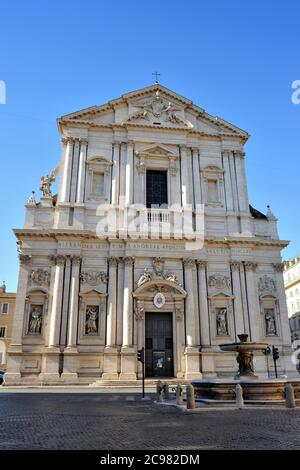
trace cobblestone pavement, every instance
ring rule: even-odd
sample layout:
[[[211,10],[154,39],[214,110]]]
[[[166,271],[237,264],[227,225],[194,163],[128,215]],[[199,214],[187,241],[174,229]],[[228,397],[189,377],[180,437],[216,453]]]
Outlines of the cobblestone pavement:
[[[254,410],[207,411],[192,415],[187,415],[174,407],[156,405],[149,401],[140,402],[140,398],[131,394],[116,395],[102,393],[96,394],[38,394],[6,393],[0,395],[0,449],[70,449],[123,450],[139,449],[170,450],[229,449],[300,449],[300,411],[280,409]]]

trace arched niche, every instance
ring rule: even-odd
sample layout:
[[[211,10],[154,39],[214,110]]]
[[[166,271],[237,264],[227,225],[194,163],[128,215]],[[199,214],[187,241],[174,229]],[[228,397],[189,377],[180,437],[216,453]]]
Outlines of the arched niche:
[[[23,333],[25,337],[30,338],[35,342],[35,339],[39,340],[44,337],[46,321],[48,313],[49,297],[49,293],[47,289],[43,287],[39,286],[40,287],[32,287],[27,290],[27,294],[25,300],[24,318]]]

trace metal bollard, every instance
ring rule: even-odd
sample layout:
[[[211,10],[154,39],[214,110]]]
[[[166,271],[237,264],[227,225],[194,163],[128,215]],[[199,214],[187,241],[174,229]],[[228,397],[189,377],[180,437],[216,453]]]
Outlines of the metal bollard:
[[[161,381],[158,381],[156,386],[156,390],[157,402],[163,402],[163,386]]]
[[[240,409],[244,408],[244,404],[243,391],[242,387],[239,383],[238,385],[237,383],[235,391],[236,397],[236,406]]]
[[[183,405],[183,388],[181,384],[179,384],[177,385],[176,394],[176,400],[178,405]]]
[[[294,389],[291,383],[289,383],[285,385],[285,404],[286,408],[290,408],[291,409],[296,408],[296,403],[295,398]]]
[[[170,399],[169,384],[167,383],[166,382],[163,386],[164,399],[167,400],[169,400]]]
[[[194,389],[193,385],[190,384],[186,386],[187,407],[187,409],[194,409],[196,408],[195,403],[195,396]]]

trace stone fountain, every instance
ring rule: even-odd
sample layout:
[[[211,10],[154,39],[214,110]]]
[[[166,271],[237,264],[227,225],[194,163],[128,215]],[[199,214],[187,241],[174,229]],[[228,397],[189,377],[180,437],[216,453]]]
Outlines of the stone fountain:
[[[236,343],[222,344],[218,345],[222,351],[238,352],[237,361],[239,366],[239,370],[238,374],[234,378],[237,380],[248,380],[259,379],[254,373],[253,358],[253,351],[259,351],[266,350],[268,344],[263,342],[259,343],[247,341],[248,335],[246,334],[241,334],[237,336],[241,342]]]
[[[284,378],[276,379],[261,379],[255,375],[253,363],[253,351],[263,351],[267,349],[268,344],[264,342],[247,342],[248,334],[241,334],[237,336],[241,342],[221,344],[219,346],[222,351],[227,352],[234,352],[238,353],[236,359],[239,367],[238,372],[232,379],[224,378],[193,380],[192,385],[194,386],[196,399],[206,402],[222,401],[225,402],[235,400],[235,388],[238,383],[242,385],[244,399],[250,403],[264,404],[265,403],[279,403],[283,401],[285,396],[285,386],[287,382],[292,383],[295,391],[296,398],[300,398],[300,379],[288,380]]]

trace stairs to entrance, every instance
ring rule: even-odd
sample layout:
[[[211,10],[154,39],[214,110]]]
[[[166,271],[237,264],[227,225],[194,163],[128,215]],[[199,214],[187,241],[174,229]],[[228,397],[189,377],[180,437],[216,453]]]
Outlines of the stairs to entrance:
[[[88,385],[91,387],[95,387],[118,388],[137,388],[142,387],[142,380],[140,379],[128,381],[120,380],[104,380],[100,379]],[[145,388],[154,388],[159,380],[165,383],[167,382],[170,386],[177,386],[178,383],[182,384],[186,384],[190,382],[190,381],[186,379],[170,378],[150,378],[145,380]]]

